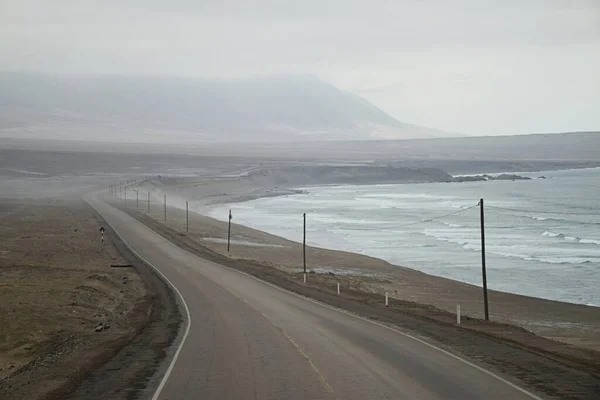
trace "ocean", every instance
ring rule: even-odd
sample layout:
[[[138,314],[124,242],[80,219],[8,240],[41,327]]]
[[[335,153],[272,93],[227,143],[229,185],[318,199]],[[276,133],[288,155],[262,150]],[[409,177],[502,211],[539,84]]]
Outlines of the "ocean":
[[[302,238],[302,214],[307,213],[307,244],[368,255],[431,274],[481,286],[481,256],[479,199],[484,198],[485,209],[487,278],[490,289],[573,303],[600,306],[600,169],[576,170],[528,173],[520,174],[534,179],[519,181],[490,181],[482,182],[328,186],[301,188],[305,193],[217,206],[210,210],[209,216],[226,221],[228,209],[232,208],[235,222],[300,242]]]

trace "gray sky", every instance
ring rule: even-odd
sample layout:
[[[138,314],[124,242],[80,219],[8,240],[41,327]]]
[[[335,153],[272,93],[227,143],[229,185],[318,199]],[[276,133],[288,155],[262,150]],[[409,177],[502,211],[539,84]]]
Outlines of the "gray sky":
[[[600,129],[600,0],[436,0],[311,0],[293,1],[259,0],[1,0],[0,5],[0,69],[70,73],[168,74],[180,76],[223,77],[278,73],[315,74],[339,87],[361,95],[402,121],[465,134],[509,134]]]

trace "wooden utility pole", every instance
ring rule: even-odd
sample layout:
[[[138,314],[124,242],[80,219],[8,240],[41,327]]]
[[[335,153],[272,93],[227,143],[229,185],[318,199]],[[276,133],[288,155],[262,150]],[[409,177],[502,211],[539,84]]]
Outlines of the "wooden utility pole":
[[[147,197],[147,204],[148,214],[150,214],[150,192],[148,192]]]
[[[189,232],[189,205],[187,200],[186,203],[186,232]]]
[[[167,220],[167,196],[165,193],[164,198],[164,220]]]
[[[136,190],[136,208],[139,208],[139,190]]]
[[[227,247],[227,250],[229,253],[230,249],[230,239],[231,227],[232,213],[230,209],[229,211],[229,215],[228,230]]]
[[[306,213],[304,213],[303,216],[303,271],[305,275],[306,273]]]
[[[488,298],[487,287],[486,265],[485,252],[485,240],[484,217],[484,200],[480,198],[480,213],[481,235],[481,245],[482,267],[483,293],[484,297],[484,308],[485,320],[489,320]]]

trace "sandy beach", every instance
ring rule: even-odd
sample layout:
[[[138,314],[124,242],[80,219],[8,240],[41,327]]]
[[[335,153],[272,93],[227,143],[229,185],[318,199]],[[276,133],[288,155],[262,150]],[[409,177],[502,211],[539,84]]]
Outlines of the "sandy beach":
[[[388,291],[390,298],[431,306],[454,315],[459,304],[463,315],[478,319],[484,318],[482,288],[451,280],[426,274],[413,269],[394,265],[382,260],[357,254],[314,247],[307,247],[307,269],[315,273],[308,276],[319,276],[341,282],[342,287],[347,286],[383,296]],[[168,207],[166,221],[162,203],[151,204],[151,212],[147,214],[147,203],[142,201],[138,210],[160,223],[189,237],[209,249],[235,259],[252,260],[291,273],[301,272],[303,263],[301,244],[233,223],[231,238],[231,250],[227,254],[227,223],[192,212],[189,217],[189,232],[185,232],[186,228],[185,211],[175,207]],[[490,320],[520,327],[539,336],[563,343],[593,350],[600,351],[600,308],[547,300],[489,290]],[[238,199],[248,193],[249,184],[242,179],[188,181],[179,179],[147,183],[138,189],[142,192],[150,187],[168,192],[170,196],[176,195],[181,200],[194,189],[194,193],[203,193],[202,197],[190,199],[197,203],[229,202],[233,198]],[[126,206],[131,210],[136,210],[136,202],[130,200]],[[278,189],[262,189],[264,194],[271,195]],[[252,196],[260,195],[260,189],[254,187]]]

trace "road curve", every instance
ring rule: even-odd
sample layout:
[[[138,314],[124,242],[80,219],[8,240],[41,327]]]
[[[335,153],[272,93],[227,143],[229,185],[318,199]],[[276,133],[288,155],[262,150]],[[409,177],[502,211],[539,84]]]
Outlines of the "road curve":
[[[161,384],[154,393],[155,399],[357,399],[535,399],[542,398],[511,383],[505,379],[419,340],[389,328],[298,296],[239,272],[202,259],[176,246],[123,212],[112,207],[92,194],[85,198],[138,255],[156,268],[175,288],[182,298],[189,316],[186,334]]]

